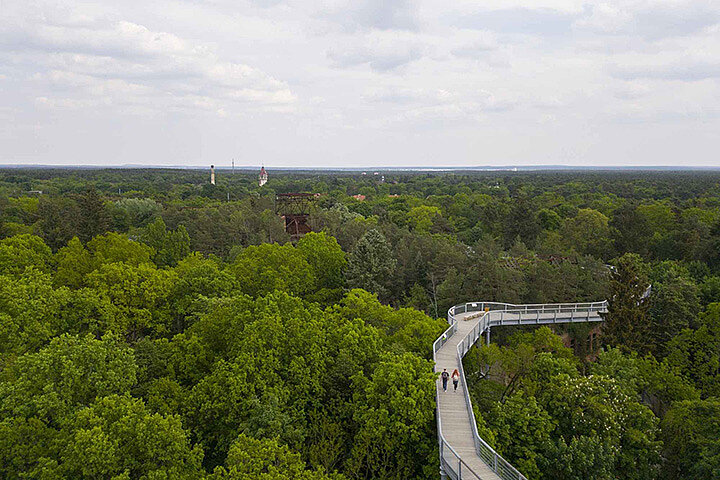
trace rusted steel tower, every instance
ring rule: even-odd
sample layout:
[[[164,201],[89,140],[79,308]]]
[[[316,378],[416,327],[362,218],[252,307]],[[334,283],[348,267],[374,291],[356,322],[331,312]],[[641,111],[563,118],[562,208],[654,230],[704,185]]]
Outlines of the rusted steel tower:
[[[316,205],[316,201],[322,194],[304,193],[285,193],[283,194],[277,194],[275,200],[275,212],[283,218],[285,225],[285,230],[291,237],[291,241],[296,241],[304,235],[312,231],[308,221],[311,214],[315,211]]]

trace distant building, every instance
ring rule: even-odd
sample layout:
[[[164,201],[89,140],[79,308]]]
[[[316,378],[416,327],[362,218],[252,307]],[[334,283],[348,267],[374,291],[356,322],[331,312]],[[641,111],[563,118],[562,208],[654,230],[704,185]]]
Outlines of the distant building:
[[[262,166],[259,175],[259,179],[258,183],[260,187],[267,183],[268,179],[268,174],[266,170],[265,171],[264,166]]]
[[[215,174],[214,165],[211,165],[210,169],[211,171],[210,178],[210,182],[213,186],[214,185],[216,184],[215,179]]]
[[[357,195],[353,195],[352,197],[359,201],[364,201],[366,198],[366,196],[361,194],[355,194]]]

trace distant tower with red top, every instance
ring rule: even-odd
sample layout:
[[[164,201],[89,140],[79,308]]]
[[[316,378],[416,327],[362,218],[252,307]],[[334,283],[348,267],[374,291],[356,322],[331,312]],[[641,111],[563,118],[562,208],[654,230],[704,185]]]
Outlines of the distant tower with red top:
[[[258,183],[260,187],[267,183],[268,179],[268,174],[264,167],[265,166],[262,166],[259,175],[259,179]]]

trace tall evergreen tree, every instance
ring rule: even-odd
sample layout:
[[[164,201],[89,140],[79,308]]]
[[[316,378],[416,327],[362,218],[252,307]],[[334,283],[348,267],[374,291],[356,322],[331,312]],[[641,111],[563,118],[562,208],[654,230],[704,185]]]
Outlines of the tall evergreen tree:
[[[700,310],[697,286],[691,280],[681,277],[675,277],[661,283],[653,284],[653,292],[650,298],[650,314],[652,318],[652,325],[650,336],[652,343],[652,352],[659,357],[665,357],[667,350],[667,344],[684,329],[692,325]]]
[[[644,255],[648,253],[649,240],[652,236],[652,230],[646,217],[638,212],[635,204],[631,203],[627,203],[615,211],[609,223],[614,239],[615,247],[618,252],[632,252]]]
[[[608,345],[615,346],[628,351],[633,350],[645,353],[649,348],[650,321],[649,304],[645,294],[649,285],[649,281],[645,265],[637,254],[628,253],[616,260],[610,284],[610,294],[608,312],[602,327],[604,342]]]
[[[110,219],[103,202],[99,194],[94,188],[90,188],[78,200],[79,213],[78,226],[78,236],[84,243],[96,236],[107,232],[110,225]]]
[[[505,222],[505,226],[503,234],[504,240],[504,244],[506,248],[512,246],[518,238],[529,247],[534,246],[537,237],[541,230],[537,215],[530,201],[524,196],[519,196],[513,203]]]
[[[381,299],[385,299],[387,295],[389,282],[397,262],[393,255],[389,243],[382,233],[374,228],[365,233],[358,242],[349,258],[346,274],[348,283],[351,287],[362,288],[377,294]]]

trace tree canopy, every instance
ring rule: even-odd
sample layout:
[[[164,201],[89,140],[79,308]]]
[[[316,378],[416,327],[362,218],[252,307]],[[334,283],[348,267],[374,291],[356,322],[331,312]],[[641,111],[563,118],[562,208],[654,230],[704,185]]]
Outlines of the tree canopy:
[[[484,438],[529,478],[667,480],[704,480],[719,476],[717,402],[720,391],[720,175],[716,172],[384,172],[384,176],[345,172],[272,172],[269,183],[259,188],[254,172],[217,173],[217,185],[208,185],[205,171],[154,169],[0,169],[0,478],[218,479],[431,479],[438,471],[432,343],[447,325],[442,319],[451,305],[477,300],[525,303],[609,300],[609,311],[601,328],[585,325],[534,329],[494,328],[492,345],[473,348],[464,360],[479,429]],[[274,199],[277,193],[316,192],[308,222],[313,232],[292,243]]]

